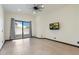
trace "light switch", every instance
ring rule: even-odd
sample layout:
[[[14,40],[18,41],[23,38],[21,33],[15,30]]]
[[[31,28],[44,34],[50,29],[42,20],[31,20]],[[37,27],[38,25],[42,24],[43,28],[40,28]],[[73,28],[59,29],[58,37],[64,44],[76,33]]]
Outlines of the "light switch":
[[[3,30],[2,31],[3,33]]]

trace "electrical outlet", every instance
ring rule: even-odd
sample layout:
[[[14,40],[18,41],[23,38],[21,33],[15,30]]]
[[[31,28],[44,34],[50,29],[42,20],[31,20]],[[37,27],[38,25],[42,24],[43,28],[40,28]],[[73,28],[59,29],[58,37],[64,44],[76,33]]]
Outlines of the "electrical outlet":
[[[56,37],[53,38],[56,39]]]
[[[3,40],[2,43],[4,42]]]

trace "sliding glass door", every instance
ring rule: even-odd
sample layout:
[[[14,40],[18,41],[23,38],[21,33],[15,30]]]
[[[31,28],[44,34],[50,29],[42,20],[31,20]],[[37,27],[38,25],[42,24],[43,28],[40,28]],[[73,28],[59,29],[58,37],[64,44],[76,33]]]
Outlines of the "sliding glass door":
[[[15,37],[16,39],[25,38],[31,37],[31,22],[23,21],[15,21]]]

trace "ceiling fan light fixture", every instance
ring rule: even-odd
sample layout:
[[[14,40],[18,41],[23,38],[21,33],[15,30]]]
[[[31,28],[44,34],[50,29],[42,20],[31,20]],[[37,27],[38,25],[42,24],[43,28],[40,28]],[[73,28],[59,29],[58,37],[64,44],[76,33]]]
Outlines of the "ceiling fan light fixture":
[[[35,10],[34,12],[33,10],[33,14],[36,14]]]
[[[44,8],[44,5],[42,3],[41,7]]]
[[[33,14],[36,14],[42,11],[44,8],[45,7],[44,4],[34,4],[33,9]]]

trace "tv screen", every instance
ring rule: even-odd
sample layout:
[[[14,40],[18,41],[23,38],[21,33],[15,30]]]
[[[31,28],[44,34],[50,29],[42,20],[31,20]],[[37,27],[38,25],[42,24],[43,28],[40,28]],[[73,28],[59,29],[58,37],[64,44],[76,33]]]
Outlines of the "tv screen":
[[[50,30],[59,30],[59,22],[53,22],[55,23],[50,23],[49,26]]]

